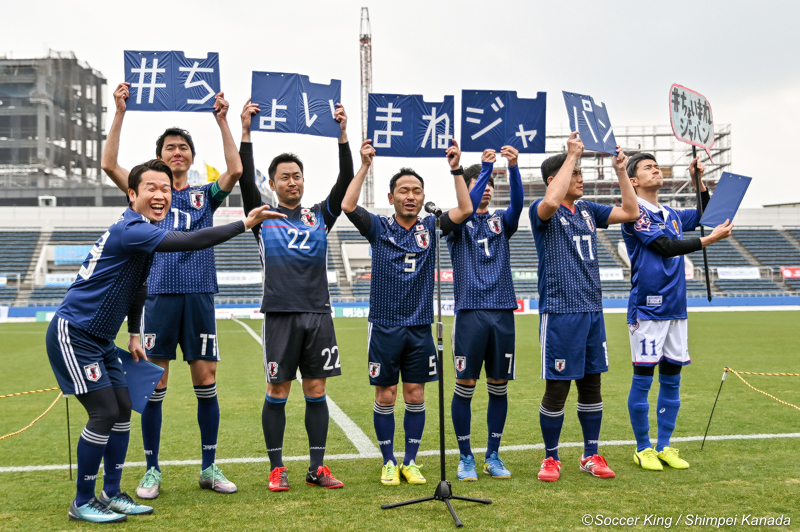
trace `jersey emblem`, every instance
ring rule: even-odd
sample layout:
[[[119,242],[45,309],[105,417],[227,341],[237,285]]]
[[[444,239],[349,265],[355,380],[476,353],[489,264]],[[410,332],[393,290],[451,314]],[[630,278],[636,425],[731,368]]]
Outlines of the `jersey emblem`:
[[[415,238],[417,243],[419,247],[423,249],[427,249],[430,244],[429,231],[423,230],[415,233]],[[418,228],[424,226],[417,226]]]
[[[594,226],[593,221],[591,217],[587,211],[583,210],[581,212],[584,218],[589,229],[594,232]]]
[[[144,337],[144,345],[145,349],[150,350],[154,349],[156,338],[156,334],[145,334]]]
[[[562,216],[561,215],[560,220],[561,224],[564,225],[569,225],[569,221]]]
[[[672,224],[677,234],[680,234],[679,228],[676,220],[672,220]]]
[[[637,331],[639,327],[639,323],[638,321],[634,324],[628,324],[629,331],[630,335],[633,335],[635,331]]]
[[[640,209],[640,216],[635,223],[634,227],[636,231],[645,232],[649,231],[651,223],[648,216],[644,211]]]
[[[278,371],[278,363],[276,362],[269,362],[268,365],[269,376],[274,377],[277,375]]]
[[[377,378],[380,374],[381,364],[379,363],[369,362],[369,376],[372,378]]]
[[[471,220],[466,223],[466,224],[470,229],[474,228],[472,221]]]
[[[565,368],[565,359],[556,359],[555,362],[555,369],[560,372],[562,372]]]
[[[301,209],[301,219],[303,223],[307,226],[316,226],[316,216],[314,212],[309,209]]]
[[[461,372],[465,369],[466,363],[466,357],[462,356],[458,356],[456,357],[455,358],[455,367],[457,372]]]
[[[99,367],[99,363],[94,363],[89,365],[84,366],[84,370],[86,375],[86,378],[91,381],[96,382],[100,379],[102,374]]]
[[[201,190],[197,190],[199,191],[194,191],[190,192],[190,202],[193,207],[198,210],[203,208],[205,204],[205,193]]]
[[[492,217],[487,220],[490,229],[493,233],[498,234],[501,232],[501,225],[500,218],[498,217]]]
[[[662,296],[660,295],[648,295],[646,299],[646,305],[650,307],[657,307],[662,305]]]

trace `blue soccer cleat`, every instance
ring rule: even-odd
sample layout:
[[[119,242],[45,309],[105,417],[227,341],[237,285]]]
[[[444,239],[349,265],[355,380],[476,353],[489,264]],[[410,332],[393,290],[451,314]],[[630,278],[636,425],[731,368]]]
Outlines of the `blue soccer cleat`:
[[[77,521],[85,521],[93,523],[109,523],[122,522],[128,520],[126,515],[117,513],[107,508],[107,506],[101,503],[97,498],[94,497],[86,503],[78,507],[73,499],[68,514],[70,520]]]
[[[483,471],[495,478],[511,478],[512,475],[510,471],[506,469],[503,461],[498,456],[497,452],[495,450],[489,457],[485,459],[484,467]]]
[[[136,502],[126,493],[122,492],[113,497],[109,497],[103,490],[97,499],[100,503],[105,505],[109,509],[119,514],[132,515],[143,515],[152,514],[154,510],[153,507],[140,504]]]
[[[461,454],[457,472],[457,478],[462,481],[477,481],[477,474],[474,456],[471,455],[467,456]]]

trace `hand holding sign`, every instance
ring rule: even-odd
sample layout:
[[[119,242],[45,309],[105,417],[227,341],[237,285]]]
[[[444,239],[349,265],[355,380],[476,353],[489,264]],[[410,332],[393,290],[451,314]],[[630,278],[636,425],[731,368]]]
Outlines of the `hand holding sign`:
[[[603,103],[597,103],[589,96],[562,91],[565,101],[572,130],[580,133],[587,149],[605,153],[616,157],[617,147],[607,110]]]

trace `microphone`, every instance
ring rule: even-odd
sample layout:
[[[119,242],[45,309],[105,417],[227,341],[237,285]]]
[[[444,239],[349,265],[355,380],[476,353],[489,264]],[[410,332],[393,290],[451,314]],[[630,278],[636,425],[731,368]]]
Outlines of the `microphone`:
[[[424,206],[425,211],[438,217],[442,215],[442,210],[436,206],[434,202],[430,201],[429,200]]]

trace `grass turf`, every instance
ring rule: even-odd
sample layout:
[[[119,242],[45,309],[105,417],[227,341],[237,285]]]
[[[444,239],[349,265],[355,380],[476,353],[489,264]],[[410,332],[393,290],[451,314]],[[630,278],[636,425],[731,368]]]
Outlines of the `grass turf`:
[[[493,499],[491,506],[455,501],[456,511],[469,528],[502,530],[583,530],[582,516],[640,517],[639,528],[651,527],[642,520],[647,514],[677,520],[680,515],[733,516],[789,516],[796,529],[800,464],[790,458],[800,452],[800,438],[710,441],[700,453],[700,441],[675,444],[692,467],[686,471],[643,472],[632,461],[633,446],[602,446],[602,440],[633,440],[626,407],[631,371],[624,314],[606,315],[611,371],[602,378],[605,409],[601,448],[618,478],[603,481],[578,471],[579,447],[562,448],[562,477],[556,484],[542,483],[535,478],[544,452],[533,450],[500,453],[515,478],[496,481],[481,474],[478,483],[453,483],[454,494]],[[453,525],[441,501],[384,511],[378,505],[432,494],[439,477],[438,456],[421,457],[428,486],[380,487],[380,459],[332,460],[327,463],[346,487],[341,490],[326,490],[304,485],[305,461],[288,462],[292,489],[284,494],[267,491],[268,462],[222,464],[224,473],[240,487],[238,494],[225,496],[198,488],[199,465],[165,466],[162,494],[154,503],[155,515],[129,519],[126,529],[201,530],[443,530]],[[694,363],[683,372],[682,401],[675,437],[703,435],[724,365],[742,371],[800,373],[796,312],[693,313],[690,318],[690,345]],[[230,320],[218,323],[222,358],[217,375],[222,417],[218,458],[266,457],[260,421],[264,384],[260,347],[242,327]],[[82,530],[93,525],[67,522],[66,512],[75,490],[66,470],[0,473],[0,530]],[[517,381],[509,385],[509,411],[503,446],[541,443],[537,411],[544,388],[539,376],[538,316],[518,316],[517,321]],[[329,381],[328,394],[374,442],[372,423],[373,392],[367,381],[366,319],[336,319],[343,375]],[[709,434],[797,433],[800,412],[751,391],[733,375],[728,376]],[[45,324],[0,324],[1,394],[56,386],[44,348]],[[165,402],[161,460],[200,459],[195,399],[186,365],[175,361]],[[64,400],[30,430],[0,442],[0,467],[68,463]],[[58,392],[51,392],[1,400],[0,435],[20,429],[45,410]],[[301,390],[295,386],[288,404],[284,456],[307,455]],[[800,404],[800,377],[751,377],[751,384],[791,403]],[[421,451],[438,449],[438,396],[435,384],[428,386],[426,428]],[[480,382],[473,400],[473,446],[485,446],[487,393]],[[445,334],[445,397],[447,449],[457,448],[448,413],[454,378],[449,356],[449,334]],[[568,400],[562,442],[582,441],[573,392]],[[327,454],[356,453],[356,449],[338,426],[331,422]],[[134,412],[128,462],[143,461],[139,416]],[[70,400],[73,464],[76,440],[87,418],[77,401]],[[145,468],[126,468],[122,488],[132,494]],[[402,401],[398,401],[396,451],[402,451]],[[651,436],[655,436],[656,381],[651,392]],[[455,478],[456,456],[448,455],[448,477]]]

